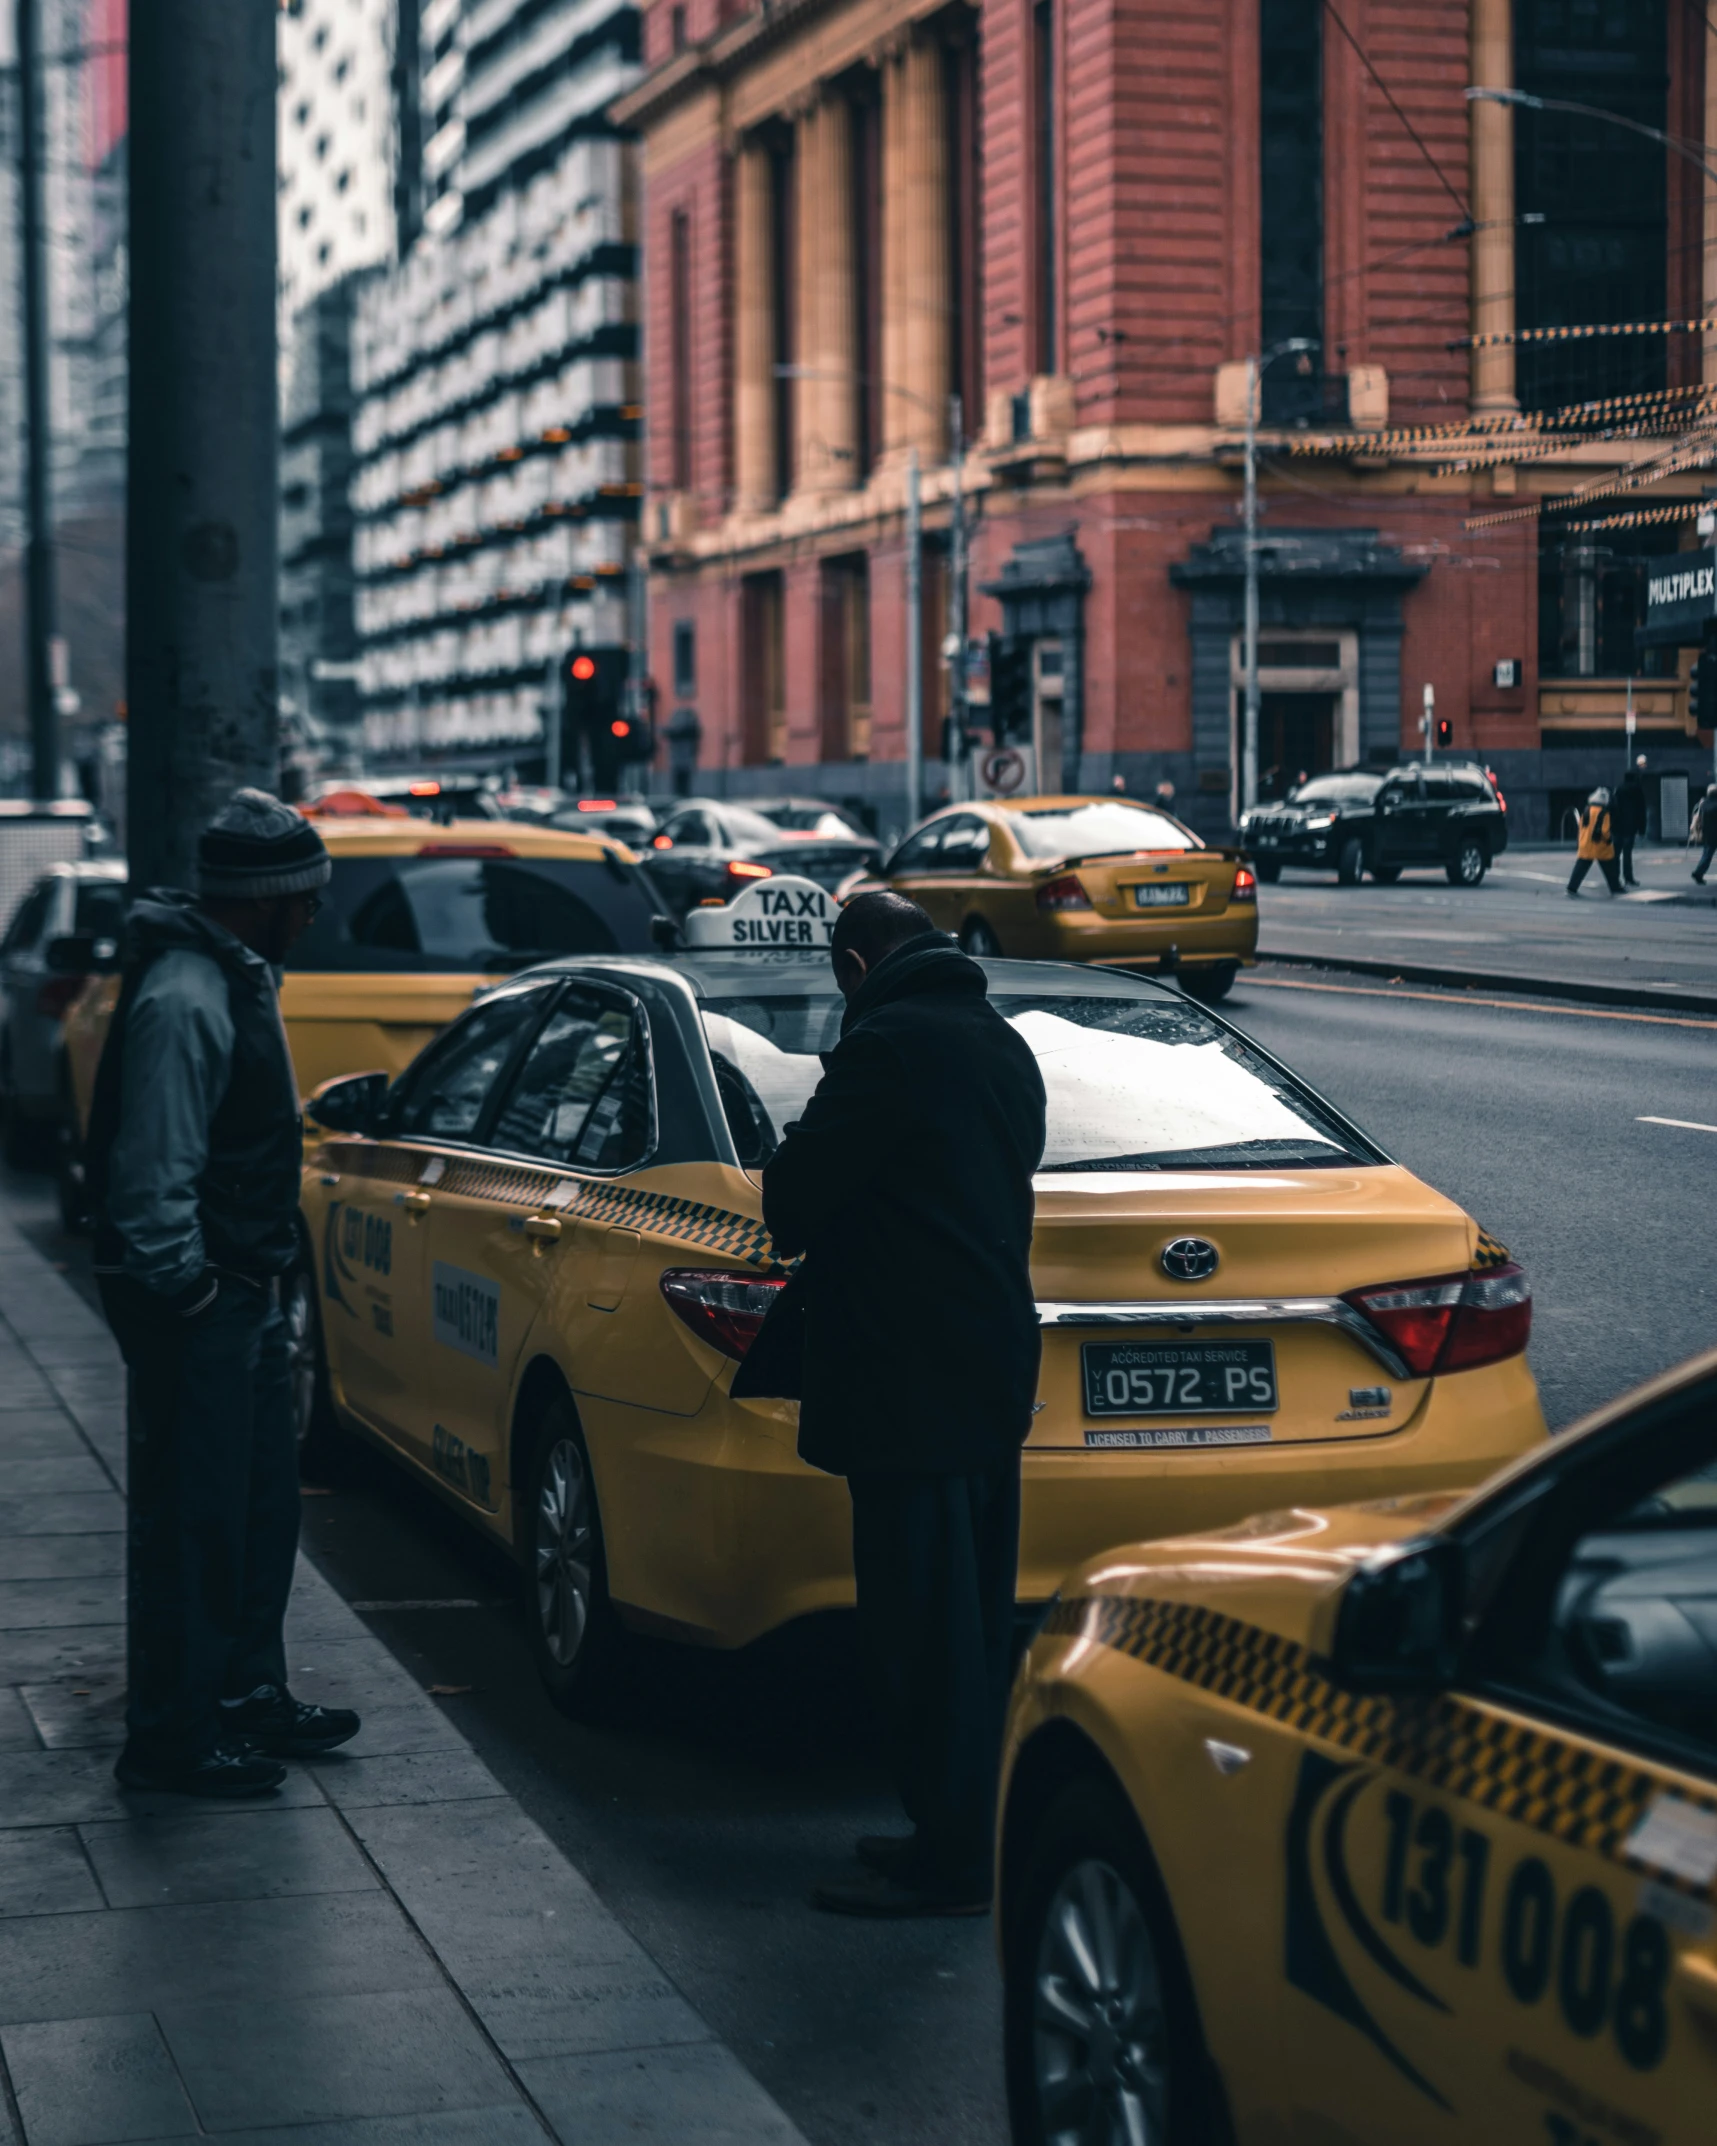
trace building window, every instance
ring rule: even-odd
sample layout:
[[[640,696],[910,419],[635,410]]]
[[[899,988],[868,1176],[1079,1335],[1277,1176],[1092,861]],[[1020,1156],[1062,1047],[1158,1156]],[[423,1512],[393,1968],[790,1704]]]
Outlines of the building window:
[[[1268,351],[1290,339],[1305,339],[1314,347],[1300,358],[1280,360],[1265,373],[1260,398],[1263,413],[1273,422],[1303,421],[1320,413],[1323,323],[1323,269],[1322,0],[1260,0],[1260,352]]]
[[[1660,145],[1613,125],[1568,114],[1520,109],[1515,113],[1517,322],[1522,328],[1663,318],[1668,296],[1667,156]],[[1569,0],[1516,0],[1516,84],[1531,95],[1591,105],[1660,130],[1669,127],[1666,0],[1629,0],[1627,5],[1572,5]],[[1519,347],[1518,389],[1524,409],[1548,409],[1575,401],[1663,387],[1666,376],[1666,338],[1612,337]]]
[[[696,630],[694,621],[682,619],[674,622],[672,640],[673,684],[676,697],[694,697],[697,691]]]
[[[670,15],[671,51],[677,55],[685,49],[688,41],[686,6],[677,4],[672,7]]]
[[[744,765],[774,764],[784,759],[785,738],[784,587],[780,571],[748,575],[742,581],[743,675],[741,748]]]
[[[1058,216],[1055,40],[1053,0],[1037,0],[1033,16],[1033,84],[1035,247],[1035,372],[1055,373],[1058,348],[1057,276],[1058,272],[1057,220]]]
[[[691,271],[689,217],[685,210],[674,210],[670,219],[670,232],[671,478],[674,489],[688,492],[692,483],[692,429]]]
[[[821,570],[821,619],[819,701],[821,759],[827,764],[868,758],[870,748],[871,702],[870,622],[868,556],[862,553],[825,560]]]
[[[1588,534],[1570,535],[1549,527],[1541,533],[1539,550],[1539,670],[1543,677],[1675,677],[1680,653],[1675,647],[1636,649],[1635,632],[1645,622],[1647,575],[1678,549],[1679,533],[1672,528],[1635,531],[1606,540]]]

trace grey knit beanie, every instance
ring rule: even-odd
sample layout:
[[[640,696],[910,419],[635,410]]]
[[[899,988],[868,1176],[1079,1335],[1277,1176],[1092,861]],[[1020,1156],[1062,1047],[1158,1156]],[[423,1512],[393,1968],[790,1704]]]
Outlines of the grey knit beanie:
[[[263,899],[313,890],[328,883],[332,865],[318,829],[296,810],[257,788],[240,788],[199,837],[198,860],[199,891],[206,898],[233,900]]]

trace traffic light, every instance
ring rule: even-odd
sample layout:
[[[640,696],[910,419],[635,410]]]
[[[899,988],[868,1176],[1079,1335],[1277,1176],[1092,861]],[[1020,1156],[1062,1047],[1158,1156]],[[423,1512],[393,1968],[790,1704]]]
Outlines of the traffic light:
[[[627,704],[626,689],[630,652],[622,646],[571,649],[563,659],[563,766],[570,772],[585,763],[597,788],[605,791],[617,787],[619,770],[626,763],[642,757],[635,740],[635,725]]]
[[[990,724],[993,741],[999,745],[1031,738],[1030,645],[1012,643],[999,633],[989,635],[990,701]]]
[[[1436,720],[1436,742],[1439,749],[1447,749],[1453,744],[1453,731],[1452,720],[1446,716]]]

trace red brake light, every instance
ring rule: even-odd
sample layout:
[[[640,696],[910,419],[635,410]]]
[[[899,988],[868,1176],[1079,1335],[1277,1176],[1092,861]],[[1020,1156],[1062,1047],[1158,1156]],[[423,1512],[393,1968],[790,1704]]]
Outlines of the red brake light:
[[[86,978],[77,974],[62,974],[47,978],[37,987],[36,1004],[38,1013],[52,1019],[62,1019],[83,988]]]
[[[1038,886],[1035,896],[1036,904],[1040,910],[1051,912],[1085,910],[1092,908],[1090,897],[1075,873],[1065,873],[1050,879]]]
[[[672,1269],[660,1275],[660,1290],[673,1313],[703,1341],[735,1361],[744,1359],[786,1277],[765,1278],[716,1270]]]
[[[409,794],[415,797],[432,797],[441,795],[441,786],[438,781],[414,781],[408,785]]]
[[[479,858],[484,859],[511,858],[517,853],[506,844],[488,843],[431,842],[419,845],[417,855],[447,858]]]
[[[727,862],[726,872],[729,878],[743,880],[760,879],[773,876],[772,867],[745,860],[734,859]]]
[[[1531,1292],[1525,1273],[1516,1263],[1510,1262],[1488,1271],[1405,1282],[1349,1292],[1345,1300],[1361,1312],[1394,1347],[1415,1378],[1493,1363],[1525,1351],[1531,1329]]]
[[[658,851],[670,849],[674,846],[672,838],[662,834],[654,837],[652,841],[652,847]]]
[[[1255,875],[1248,867],[1241,865],[1236,872],[1230,899],[1235,903],[1257,902],[1257,883]]]
[[[592,799],[578,801],[577,808],[580,812],[607,812],[617,809],[615,800]]]

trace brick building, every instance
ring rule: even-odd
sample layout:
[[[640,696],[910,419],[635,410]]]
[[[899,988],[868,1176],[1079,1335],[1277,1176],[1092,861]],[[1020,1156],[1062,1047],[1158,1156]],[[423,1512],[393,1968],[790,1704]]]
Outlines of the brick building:
[[[905,821],[905,466],[916,448],[924,501],[922,674],[926,802],[980,782],[982,761],[944,762],[953,404],[962,412],[971,625],[1026,680],[1039,787],[1175,786],[1179,808],[1211,833],[1229,826],[1239,767],[1242,446],[1249,356],[1298,342],[1262,370],[1261,763],[1267,788],[1304,768],[1390,760],[1417,747],[1426,685],[1455,744],[1499,770],[1523,836],[1546,831],[1573,796],[1620,771],[1628,693],[1653,770],[1708,767],[1712,740],[1689,727],[1686,651],[1635,649],[1647,560],[1693,541],[1697,468],[1654,485],[1647,504],[1684,503],[1687,518],[1599,532],[1530,508],[1638,464],[1709,408],[1717,339],[1669,335],[1468,344],[1473,335],[1703,314],[1717,298],[1717,208],[1696,168],[1633,132],[1465,96],[1470,83],[1589,103],[1709,143],[1705,11],[1678,0],[1590,8],[1558,0],[963,0],[649,0],[642,81],[615,109],[643,143],[650,651],[675,787],[726,793],[808,789],[863,805],[885,827]],[[1470,455],[1404,432],[1624,395],[1649,435],[1620,439],[1584,420]]]

